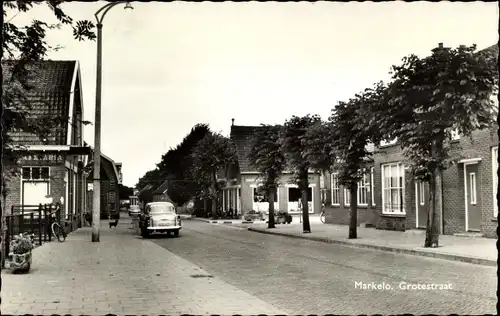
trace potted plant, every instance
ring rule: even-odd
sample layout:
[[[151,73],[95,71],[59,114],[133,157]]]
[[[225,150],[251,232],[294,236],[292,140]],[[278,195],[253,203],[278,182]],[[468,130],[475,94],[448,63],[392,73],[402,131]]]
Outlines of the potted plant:
[[[10,252],[6,261],[6,267],[10,269],[14,272],[28,272],[30,269],[32,261],[32,250],[34,247],[34,235],[32,234],[21,233],[21,234],[14,236],[13,240],[10,243]]]
[[[284,211],[278,211],[276,215],[276,223],[281,224],[286,224],[284,223],[290,224],[292,221],[292,217],[288,212]]]

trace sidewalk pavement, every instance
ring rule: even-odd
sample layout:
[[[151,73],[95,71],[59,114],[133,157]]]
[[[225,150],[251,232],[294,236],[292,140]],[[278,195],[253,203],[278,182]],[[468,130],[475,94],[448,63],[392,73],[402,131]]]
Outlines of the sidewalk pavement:
[[[109,229],[108,221],[102,221],[99,243],[91,243],[91,227],[82,228],[70,234],[64,243],[53,242],[45,244],[33,250],[33,263],[29,274],[13,274],[8,270],[2,270],[2,293],[1,308],[2,314],[85,314],[89,315],[122,314],[227,314],[286,314],[261,300],[209,274],[190,262],[153,243],[139,237],[134,233],[130,218],[126,216],[119,223],[117,228]],[[171,242],[176,242],[177,238],[172,238]]]
[[[307,234],[302,233],[302,223],[298,222],[296,217],[290,225],[284,224],[276,225],[276,229],[268,229],[266,223],[255,223],[251,225],[234,225],[240,227],[248,227],[249,231],[283,236],[336,244],[394,252],[413,255],[425,256],[490,266],[497,266],[498,253],[496,247],[496,239],[472,237],[462,237],[447,235],[439,235],[439,248],[424,248],[425,231],[416,229],[403,232],[383,230],[361,227],[357,228],[358,239],[348,239],[348,225],[321,224],[318,216],[311,216],[311,233]]]

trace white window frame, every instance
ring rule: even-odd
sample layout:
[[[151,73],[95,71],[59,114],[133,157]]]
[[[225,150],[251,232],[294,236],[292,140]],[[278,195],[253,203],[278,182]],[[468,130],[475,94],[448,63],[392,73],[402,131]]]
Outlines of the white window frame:
[[[50,178],[51,170],[50,166],[22,166],[21,169],[21,179],[25,181],[30,181],[37,182],[35,181],[46,182],[50,182]],[[40,176],[42,168],[48,168],[48,176],[45,180],[45,178],[33,179],[32,176],[32,172],[34,168],[40,169]],[[24,168],[29,168],[30,170],[30,177],[28,178],[24,178],[23,171]]]
[[[471,172],[470,174],[469,172],[469,186],[471,194],[469,195],[471,196],[470,200],[470,204],[473,205],[477,205],[477,201],[476,180],[476,174],[475,172]]]
[[[393,214],[402,215],[406,215],[405,208],[405,170],[404,165],[400,162],[395,163],[389,163],[381,165],[381,172],[382,194],[382,214],[386,214],[395,215]],[[402,205],[400,205],[400,209],[395,211],[394,209],[390,211],[386,210],[385,196],[386,190],[401,190],[402,198]],[[397,166],[398,173],[397,178],[399,183],[399,178],[402,178],[401,186],[386,188],[385,185],[385,168],[390,168],[394,166]],[[389,175],[392,176],[392,174]]]
[[[419,202],[421,206],[425,205],[425,189],[423,180],[418,182],[420,194],[419,195]]]
[[[374,185],[374,167],[371,167],[370,173],[370,177],[371,193],[371,204],[372,206],[376,206],[375,200]]]
[[[395,144],[396,144],[397,140],[397,137],[396,137],[393,139],[388,141],[384,140],[379,143],[380,147],[391,146]]]
[[[368,193],[370,190],[370,184],[368,181],[368,173],[367,173],[363,171],[363,178],[358,182],[357,195],[358,206],[368,206]],[[364,197],[365,203],[361,203],[361,199],[363,193]]]
[[[458,131],[458,129],[453,129],[455,130],[451,131],[451,140],[454,141],[460,140],[460,135]]]
[[[350,206],[350,191],[346,188],[344,188],[344,206]]]
[[[498,191],[498,173],[497,175],[498,167],[498,146],[496,146],[491,148],[492,154],[491,153],[492,161],[492,182],[493,186],[492,190],[493,194],[493,202],[494,206],[493,207],[493,214],[494,218],[497,218],[498,216],[497,189]]]
[[[338,180],[338,173],[332,173],[331,176],[331,205],[334,206],[340,206],[340,186]],[[337,197],[337,203],[334,203],[334,197]],[[335,194],[336,192],[337,194],[337,195]],[[334,180],[335,178],[335,182]]]
[[[20,189],[19,204],[22,205],[23,203],[23,193],[24,195],[23,188],[23,184],[25,181],[32,182],[47,182],[48,184],[48,195],[51,195],[51,180],[50,182],[51,176],[51,167],[46,165],[43,165],[39,166],[21,166],[21,170],[19,180],[20,178]],[[32,172],[31,168],[40,168],[40,175],[41,173],[41,168],[45,168],[44,167],[48,168],[48,178],[46,179],[33,179],[31,178]],[[26,179],[27,178],[23,178],[23,168],[30,168],[30,178]]]

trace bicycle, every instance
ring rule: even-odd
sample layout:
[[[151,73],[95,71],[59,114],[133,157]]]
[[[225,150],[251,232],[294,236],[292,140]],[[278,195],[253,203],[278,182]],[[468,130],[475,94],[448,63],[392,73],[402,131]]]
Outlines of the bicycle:
[[[51,225],[51,231],[54,237],[60,242],[64,242],[66,238],[66,232],[65,232],[63,227],[60,222],[54,215],[55,215],[55,213],[54,211],[51,215],[55,220]]]

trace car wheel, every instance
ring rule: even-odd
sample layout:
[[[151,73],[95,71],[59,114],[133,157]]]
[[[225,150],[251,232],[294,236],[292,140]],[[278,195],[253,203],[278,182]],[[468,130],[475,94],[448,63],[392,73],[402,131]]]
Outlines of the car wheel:
[[[179,230],[176,230],[172,233],[174,233],[174,237],[178,237],[179,235]]]

